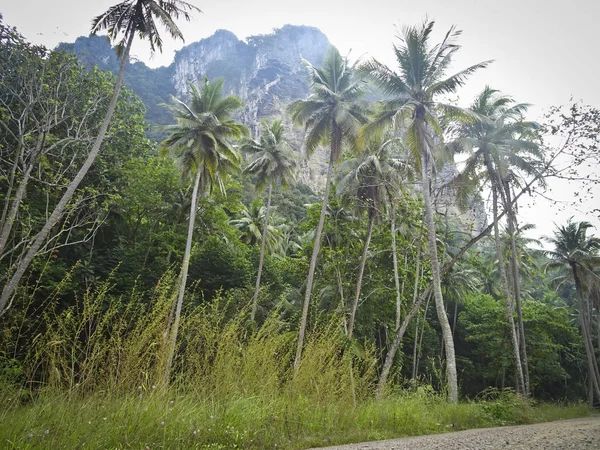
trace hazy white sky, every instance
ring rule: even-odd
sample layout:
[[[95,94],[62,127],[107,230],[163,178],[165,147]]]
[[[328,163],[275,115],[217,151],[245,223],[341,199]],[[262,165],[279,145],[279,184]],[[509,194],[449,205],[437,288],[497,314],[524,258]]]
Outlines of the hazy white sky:
[[[477,74],[459,94],[461,102],[466,104],[487,84],[511,95],[519,101],[533,104],[530,117],[537,120],[548,106],[567,103],[571,97],[600,108],[600,92],[597,81],[600,70],[600,57],[598,59],[600,3],[593,0],[572,0],[567,2],[555,0],[412,0],[307,0],[290,2],[281,0],[187,0],[204,10],[189,23],[180,23],[188,44],[209,36],[217,29],[228,29],[242,39],[249,35],[264,34],[287,23],[318,27],[343,54],[350,51],[353,58],[363,55],[373,56],[395,68],[391,45],[398,25],[419,23],[426,16],[436,20],[436,42],[452,24],[464,31],[458,42],[463,46],[455,59],[455,67],[460,68],[488,59],[496,60],[489,68]],[[88,34],[91,20],[118,0],[0,0],[0,10],[6,23],[15,26],[30,41],[52,47],[61,41],[72,42],[78,36]],[[579,220],[594,220],[586,211],[571,210],[560,212],[538,199],[532,212],[523,210],[525,221],[536,223],[539,234],[550,234],[554,222],[560,223],[573,214]],[[133,53],[152,66],[171,64],[174,52],[184,45],[165,38],[164,54],[156,54],[151,60],[143,42],[134,46]],[[571,191],[563,186],[554,189],[553,195],[569,198]],[[593,207],[600,207],[596,199]]]

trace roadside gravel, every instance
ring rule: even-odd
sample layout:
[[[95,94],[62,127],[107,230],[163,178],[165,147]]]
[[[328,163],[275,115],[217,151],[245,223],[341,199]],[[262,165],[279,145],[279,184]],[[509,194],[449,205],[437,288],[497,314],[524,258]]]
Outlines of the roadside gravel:
[[[459,450],[486,450],[507,449],[530,450],[549,450],[568,449],[587,450],[600,449],[600,415],[586,418],[551,422],[528,425],[468,430],[437,435],[431,435],[373,442],[327,447],[328,450]]]

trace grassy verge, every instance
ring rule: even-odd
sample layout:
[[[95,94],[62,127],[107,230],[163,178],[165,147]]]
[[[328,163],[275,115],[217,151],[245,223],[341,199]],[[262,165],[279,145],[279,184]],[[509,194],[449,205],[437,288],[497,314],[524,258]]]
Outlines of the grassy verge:
[[[550,405],[531,406],[510,394],[498,399],[450,405],[435,394],[425,391],[392,397],[379,401],[366,401],[354,408],[338,404],[315,406],[302,398],[242,397],[224,403],[192,394],[170,394],[153,390],[141,390],[135,395],[108,398],[98,395],[81,399],[73,395],[45,395],[29,405],[18,405],[5,398],[6,409],[0,415],[0,447],[5,448],[29,448],[62,449],[89,448],[177,449],[200,448],[295,449],[442,432],[471,428],[524,423],[585,416],[591,411],[584,405],[561,407]]]
[[[477,401],[451,405],[426,385],[407,393],[390,384],[387,397],[379,401],[373,400],[377,378],[375,350],[366,345],[358,349],[345,337],[338,318],[315,318],[313,329],[306,335],[302,363],[297,371],[292,370],[297,334],[275,309],[259,327],[248,319],[246,295],[221,297],[183,312],[176,360],[167,387],[164,380],[166,338],[175,276],[171,274],[160,281],[151,299],[134,293],[127,302],[110,296],[108,283],[86,294],[78,305],[59,311],[50,306],[34,321],[24,313],[13,315],[0,334],[0,448],[37,449],[186,449],[197,448],[296,449],[488,426],[528,423],[543,420],[583,416],[589,412],[585,406],[559,407],[549,405],[533,406],[511,393],[491,391]]]

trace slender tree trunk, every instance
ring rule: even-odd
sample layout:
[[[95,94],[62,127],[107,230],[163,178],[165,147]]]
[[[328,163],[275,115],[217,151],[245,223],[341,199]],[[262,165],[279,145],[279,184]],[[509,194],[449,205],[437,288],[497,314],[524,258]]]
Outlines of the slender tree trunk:
[[[269,185],[267,202],[264,221],[261,245],[258,270],[257,277],[253,299],[251,316],[251,320],[254,321],[256,313],[262,272],[263,267],[266,243],[268,231],[268,227],[270,211],[271,200],[272,194],[272,181]]]
[[[78,187],[94,162],[99,153],[111,119],[116,108],[118,97],[122,83],[124,72],[135,33],[131,33],[128,39],[122,58],[113,93],[97,137],[87,158],[75,177],[70,183],[60,200],[54,209],[48,220],[41,230],[35,237],[28,251],[19,264],[12,276],[5,285],[0,295],[0,316],[4,314],[7,310],[7,306],[26,271],[44,243],[53,227],[57,224],[62,217],[65,209],[73,197]]]
[[[435,224],[434,224],[432,204],[429,189],[429,151],[427,141],[427,133],[424,118],[417,117],[417,124],[419,127],[419,133],[422,173],[422,194],[424,199],[425,209],[425,222],[427,226],[428,238],[427,246],[430,259],[432,274],[433,290],[437,314],[445,344],[446,362],[446,372],[448,387],[448,396],[451,403],[458,403],[458,386],[454,342],[450,325],[445,310],[441,287],[441,277],[437,252]]]
[[[419,229],[419,234],[417,238],[417,251],[415,267],[415,275],[413,295],[413,305],[417,303],[418,298],[419,282],[419,278],[422,272],[420,267],[421,261],[421,234]],[[416,369],[418,334],[419,316],[417,316],[417,322],[415,326],[415,338],[413,352],[413,368],[412,379],[416,378],[417,369]],[[429,298],[428,301],[429,304]]]
[[[175,312],[169,343],[167,357],[167,361],[163,378],[164,384],[168,384],[170,373],[175,352],[182,307],[187,280],[195,223],[196,215],[200,196],[199,192],[202,174],[202,170],[198,168],[195,179],[192,196],[190,214],[186,244],[179,280],[178,294]]]
[[[356,313],[360,296],[365,267],[374,224],[374,217],[369,213],[369,217],[367,230],[367,234],[363,248],[360,264],[358,277],[355,294],[350,316],[348,328],[348,338],[352,338]]]
[[[0,237],[0,259],[1,259],[9,239],[11,231],[15,221],[22,200],[25,194],[28,183],[37,158],[41,152],[44,145],[46,135],[43,130],[37,140],[35,149],[26,168],[22,178],[18,186],[13,200],[10,205],[10,210],[5,208],[1,224]],[[11,193],[12,185],[11,185],[6,197],[6,206],[8,206]]]
[[[342,279],[341,275],[341,271],[339,270],[339,266],[335,267],[337,282],[338,280],[338,289],[340,296],[340,308],[341,314],[343,318],[344,333],[347,334],[348,330],[348,326],[347,319],[345,313],[345,298]]]
[[[330,183],[333,170],[334,154],[333,150],[331,151],[329,161],[325,189],[323,196],[322,206],[318,225],[315,237],[307,281],[302,313],[296,354],[294,364],[294,370],[297,371],[300,365],[305,334],[306,330],[309,306],[317,260],[320,248],[321,239],[326,213],[330,188]]]
[[[516,239],[517,221],[514,207],[511,201],[510,187],[507,183],[503,183],[505,192],[504,203],[504,208],[507,213],[508,233],[509,231],[511,250],[511,269],[518,323],[520,351],[524,378],[524,392],[527,397],[531,394],[527,351],[521,300],[521,288],[518,256],[516,244]]]
[[[392,199],[391,218],[391,227],[392,249],[394,279],[396,291],[396,311],[395,330],[399,329],[401,318],[401,311],[402,301],[400,285],[399,280],[399,276],[397,255],[396,234],[396,211],[394,199]]]
[[[419,338],[418,340],[419,332],[419,328],[420,316],[418,315],[416,320],[415,327],[415,332],[413,344],[413,364],[411,377],[414,381],[413,385],[416,389],[417,367],[418,364],[417,359],[417,353]]]
[[[587,390],[588,407],[593,408],[594,400],[594,392],[593,379],[593,375],[591,371],[591,367],[588,366]]]
[[[514,319],[512,303],[507,276],[506,274],[498,223],[498,191],[500,187],[492,168],[489,160],[486,156],[485,161],[492,185],[493,216],[494,226],[494,233],[498,270],[500,277],[500,281],[505,299],[505,310],[509,326],[516,374],[516,387],[518,392],[525,395],[524,386],[523,372],[521,364],[521,360]]]
[[[5,194],[5,200],[3,209],[2,214],[0,218],[0,224],[3,225],[6,219],[10,202],[10,199],[12,194],[12,190],[14,187],[18,163],[22,156],[24,152],[24,148],[22,132],[21,134],[20,132],[19,141],[12,166],[8,182],[8,186],[7,190]]]

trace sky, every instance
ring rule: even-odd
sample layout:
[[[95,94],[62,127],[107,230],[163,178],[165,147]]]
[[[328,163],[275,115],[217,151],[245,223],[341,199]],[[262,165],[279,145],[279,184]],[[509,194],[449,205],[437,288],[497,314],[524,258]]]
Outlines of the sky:
[[[266,34],[286,23],[318,27],[343,54],[350,54],[350,58],[374,57],[391,67],[396,67],[391,45],[402,26],[418,24],[426,17],[436,21],[432,42],[438,42],[452,25],[463,31],[458,42],[462,47],[454,59],[454,67],[460,69],[485,60],[494,60],[493,64],[473,76],[458,94],[459,102],[466,106],[487,83],[521,102],[531,103],[529,118],[538,121],[550,106],[566,104],[572,99],[600,108],[600,90],[597,82],[600,66],[598,47],[600,40],[600,2],[589,0],[560,1],[556,0],[417,0],[307,0],[291,2],[282,0],[188,0],[204,11],[194,16],[192,22],[179,24],[188,44],[210,36],[218,29],[229,29],[241,39],[251,35]],[[0,10],[6,23],[16,27],[30,41],[52,47],[61,42],[72,42],[79,36],[88,34],[92,18],[107,10],[117,0],[0,0]],[[538,230],[532,235],[551,235],[555,223],[562,224],[572,215],[577,220],[589,220],[597,226],[595,234],[600,236],[600,221],[588,210],[600,207],[600,189],[596,189],[597,197],[578,210],[568,207],[558,208],[542,198],[526,199],[520,211],[522,221],[535,224]],[[143,42],[134,43],[132,54],[152,67],[171,64],[175,52],[184,45],[165,36],[163,54],[150,55]],[[555,183],[547,196],[568,202],[578,187]]]

